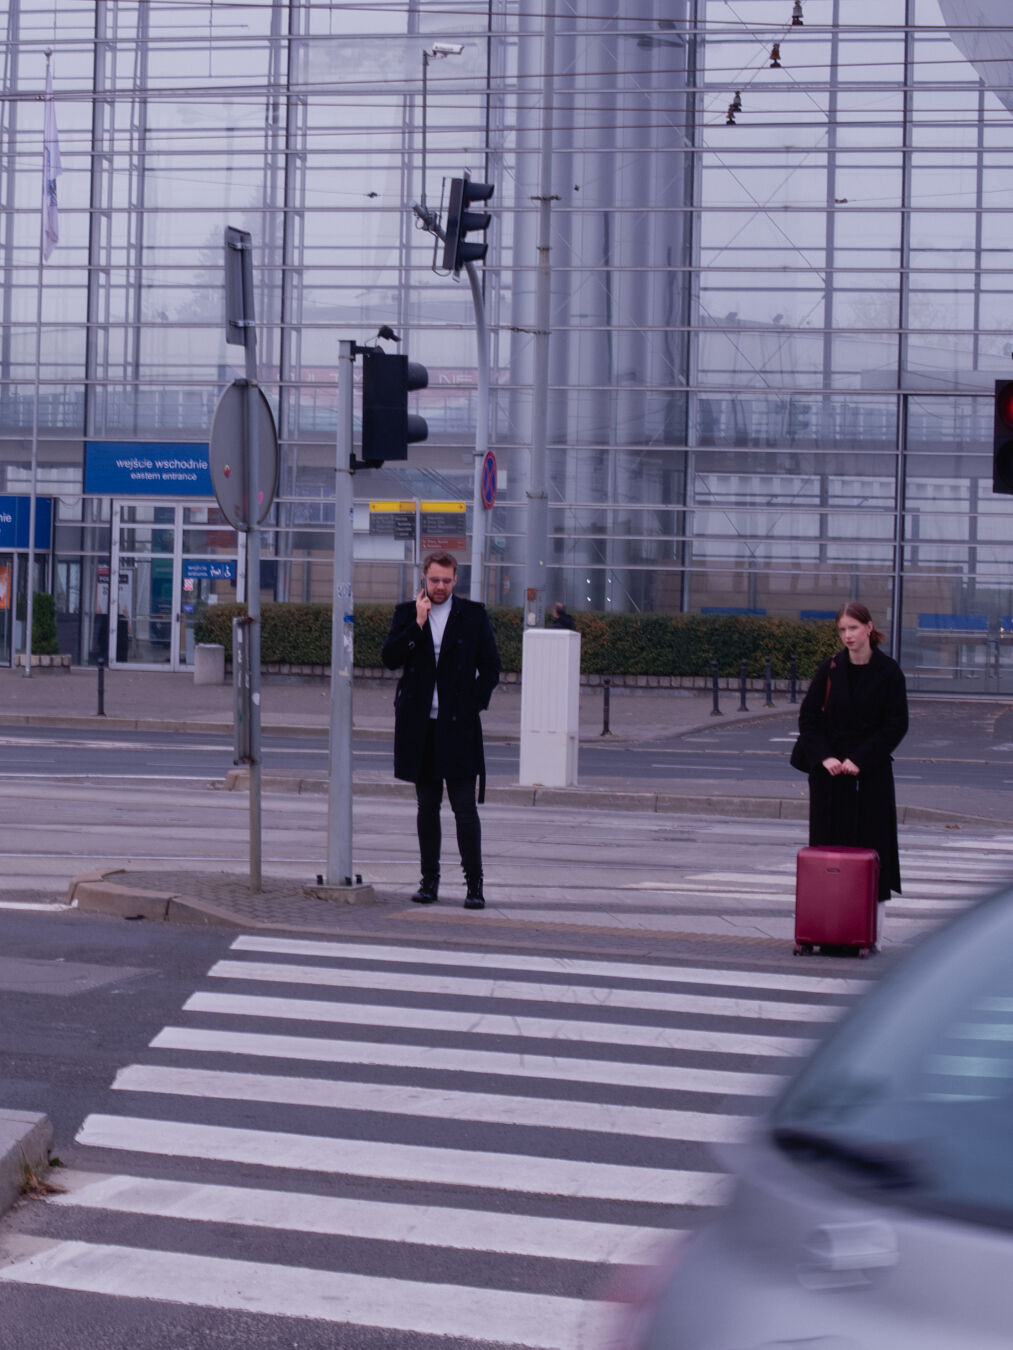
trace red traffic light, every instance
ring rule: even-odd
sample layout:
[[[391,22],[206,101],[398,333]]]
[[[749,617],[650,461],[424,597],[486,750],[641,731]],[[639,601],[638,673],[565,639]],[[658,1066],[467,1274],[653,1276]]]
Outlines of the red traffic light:
[[[995,418],[997,423],[1004,422],[1009,428],[1013,429],[1013,381],[996,381],[995,404]]]
[[[993,446],[993,491],[998,494],[1013,495],[1013,380],[996,380],[994,395]]]

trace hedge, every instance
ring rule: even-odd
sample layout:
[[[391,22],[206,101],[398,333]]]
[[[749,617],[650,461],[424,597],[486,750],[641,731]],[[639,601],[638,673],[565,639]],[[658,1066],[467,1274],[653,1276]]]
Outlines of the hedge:
[[[774,678],[788,677],[790,654],[795,653],[799,678],[808,679],[822,660],[840,647],[835,627],[830,621],[813,622],[743,615],[643,614],[581,612],[573,616],[582,638],[582,674],[706,676],[716,659],[721,676],[737,676],[744,659],[749,677],[761,677],[768,657]],[[331,608],[328,604],[275,603],[263,605],[261,620],[261,658],[264,663],[330,664]],[[379,668],[381,649],[391,622],[392,605],[360,604],[355,606],[354,661],[359,668]],[[520,671],[524,614],[521,609],[493,607],[488,610],[505,671]],[[231,617],[245,612],[244,605],[207,606],[194,625],[197,643],[220,643],[231,657]]]

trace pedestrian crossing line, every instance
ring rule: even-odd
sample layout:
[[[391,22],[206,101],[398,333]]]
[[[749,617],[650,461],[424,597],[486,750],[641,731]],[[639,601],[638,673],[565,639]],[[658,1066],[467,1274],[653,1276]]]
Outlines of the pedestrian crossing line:
[[[541,1128],[588,1131],[629,1136],[714,1143],[742,1140],[749,1122],[747,1118],[706,1112],[660,1109],[605,1103],[428,1088],[415,1085],[391,1085],[133,1064],[117,1072],[112,1085],[114,1090],[341,1110],[364,1111],[421,1118]]]
[[[216,1309],[308,1319],[409,1333],[488,1341],[491,1329],[503,1328],[510,1344],[541,1350],[577,1350],[588,1327],[618,1313],[617,1306],[565,1297],[341,1273],[324,1270],[77,1241],[33,1240],[24,1255],[0,1269],[0,1280],[127,1298],[165,1301]]]
[[[374,1065],[435,1071],[466,1072],[558,1081],[615,1085],[659,1090],[761,1096],[770,1094],[782,1080],[778,1076],[679,1066],[579,1059],[560,1056],[450,1048],[389,1042],[353,1041],[294,1036],[167,1027],[149,1043],[151,1048],[234,1054],[345,1065]]]
[[[37,902],[4,900],[0,900],[0,909],[6,909],[26,911],[62,912],[72,907],[59,901],[43,901]]]
[[[928,846],[923,850],[916,850],[924,856],[933,856],[946,857],[951,850],[972,850],[981,855],[986,856],[991,853],[1013,853],[1013,837],[1006,836],[986,840],[952,837],[947,839],[945,848]],[[902,857],[907,850],[901,849]]]
[[[912,877],[902,870],[902,881],[906,888],[912,892],[912,898],[916,897],[923,900],[935,900],[937,897],[942,900],[962,901],[973,899],[994,888],[995,883],[984,880],[973,882],[923,880],[916,877]],[[938,878],[938,872],[932,875]]]
[[[940,864],[946,867],[948,876],[954,883],[972,885],[989,878],[1007,876],[1009,864],[1004,862],[976,862],[971,865],[967,859],[948,856],[931,859],[920,852],[913,855],[901,855],[902,876],[913,880],[938,881],[940,874]],[[688,874],[680,881],[715,884],[748,885],[752,889],[782,892],[785,887],[794,890],[795,866],[794,861],[788,866],[766,868],[763,878],[749,872],[707,872]]]
[[[518,1015],[335,1002],[323,1000],[200,992],[191,996],[183,1006],[183,1012],[365,1026],[370,1028],[410,1026],[419,1030],[603,1044],[620,1046],[793,1058],[807,1051],[814,1044],[811,1038],[628,1024],[532,1017]]]
[[[739,999],[644,989],[538,983],[506,979],[462,978],[301,965],[223,960],[212,965],[209,977],[272,983],[310,984],[328,987],[381,990],[385,993],[404,992],[505,1000],[533,1001],[602,1008],[695,1013],[788,1021],[832,1020],[841,1013],[841,1005],[770,1002],[754,998]]]
[[[645,893],[695,897],[703,895],[720,895],[721,899],[741,901],[761,900],[765,903],[779,903],[792,904],[794,900],[793,889],[788,887],[769,889],[759,886],[746,890],[731,890],[723,883],[711,883],[670,878],[665,880],[646,881],[624,884],[616,889],[625,892],[634,891]]]
[[[747,971],[727,968],[717,969],[695,966],[604,961],[564,957],[544,957],[525,953],[477,952],[367,944],[243,935],[232,942],[230,950],[282,955],[312,956],[419,965],[461,966],[473,971],[488,969],[551,973],[571,977],[578,975],[604,976],[610,979],[634,979],[655,983],[693,983],[821,993],[847,994],[862,992],[867,986],[867,980],[801,975],[791,972]]]
[[[75,1139],[80,1145],[167,1157],[184,1157],[325,1174],[435,1184],[536,1195],[649,1203],[664,1206],[712,1206],[724,1202],[730,1185],[722,1173],[644,1167],[554,1158],[539,1155],[499,1153],[320,1136],[96,1113],[87,1116]]]
[[[672,880],[660,881],[643,881],[622,886],[619,890],[666,895],[670,900],[697,899],[702,896],[716,896],[722,900],[762,903],[765,908],[775,908],[791,914],[795,901],[793,880],[790,888],[768,890],[759,885],[750,890],[731,890],[727,883],[716,877],[708,881],[702,879],[690,882]],[[904,902],[937,912],[946,907],[962,907],[996,887],[1006,874],[1001,872],[994,877],[970,877],[942,882],[921,880],[902,865],[902,874],[906,892],[902,898]],[[516,912],[527,914],[528,906],[518,906]],[[939,877],[938,871],[925,876]]]
[[[761,882],[749,890],[731,892],[724,888],[732,884],[740,885],[749,878],[745,875],[722,874],[717,873],[699,875],[674,882],[669,880],[663,888],[673,892],[712,891],[718,889],[724,898],[762,898],[794,904],[794,872],[780,888],[767,888]],[[951,876],[939,882],[939,870],[914,869],[901,863],[903,882],[927,898],[936,895],[957,897],[977,894],[992,883],[991,876]],[[637,888],[644,888],[646,883],[636,883]]]
[[[140,1215],[391,1242],[509,1255],[606,1264],[641,1264],[651,1261],[660,1246],[676,1235],[674,1230],[429,1205],[414,1205],[223,1185],[215,1185],[124,1175],[99,1175],[66,1171],[59,1174],[63,1193],[52,1198],[53,1205]]]
[[[751,889],[770,890],[782,893],[787,888],[793,891],[795,876],[795,867],[793,863],[772,867],[765,867],[763,877],[758,877],[755,872],[710,872],[687,874],[684,880],[688,882],[705,882],[713,884],[747,885]]]
[[[902,850],[900,856],[903,870],[925,876],[938,877],[941,868],[945,868],[956,876],[971,879],[975,877],[1007,877],[1012,862],[1005,857],[992,859],[982,857],[973,859],[961,854],[925,851],[920,850],[906,852]]]

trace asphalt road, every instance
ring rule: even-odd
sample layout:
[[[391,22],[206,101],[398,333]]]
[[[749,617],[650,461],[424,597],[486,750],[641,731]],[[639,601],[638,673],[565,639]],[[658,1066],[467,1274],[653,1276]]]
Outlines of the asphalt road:
[[[171,732],[78,730],[50,728],[4,728],[0,734],[0,777],[117,777],[208,781],[223,778],[233,766],[232,740],[225,736]],[[604,741],[580,746],[579,774],[582,781],[615,781],[626,786],[670,780],[677,782],[693,776],[724,780],[731,784],[797,784],[798,776],[788,765],[788,754],[795,737],[795,716],[788,714],[636,744]],[[948,730],[915,724],[915,733],[902,745],[895,764],[896,779],[953,786],[1004,787],[1013,783],[1013,726],[1000,725],[998,735],[969,741],[960,725]],[[329,761],[325,736],[283,736],[267,734],[263,740],[265,770],[326,776]],[[391,744],[386,738],[358,736],[353,739],[353,763],[356,770],[390,770]],[[488,743],[487,766],[491,780],[517,781],[519,751],[515,744]],[[1000,739],[1008,730],[1011,740]]]
[[[356,808],[357,857],[394,899],[348,917],[341,937],[324,942],[17,909],[19,888],[44,896],[45,879],[81,871],[98,858],[173,868],[173,874],[245,858],[246,801],[191,784],[117,781],[80,783],[0,779],[0,1102],[52,1115],[62,1194],[26,1200],[0,1223],[0,1325],[16,1329],[16,1350],[334,1350],[472,1350],[488,1344],[596,1350],[616,1272],[655,1248],[659,1230],[692,1227],[723,1194],[716,1144],[734,1136],[811,1037],[891,961],[793,960],[788,939],[798,822],[721,820],[490,805],[484,810],[491,908],[464,931],[451,894],[430,912],[403,903],[418,874],[410,801],[376,798]],[[925,826],[903,831],[904,898],[891,903],[889,923],[902,940],[935,924],[1008,876],[1013,835]],[[279,795],[264,822],[268,869],[305,877],[320,856],[326,819],[323,798]]]
[[[582,962],[545,951],[461,952],[425,945],[304,944],[69,915],[47,918],[6,913],[0,975],[0,1074],[7,1103],[48,1111],[56,1128],[58,1194],[25,1200],[0,1223],[0,1318],[19,1350],[178,1350],[181,1346],[254,1350],[440,1350],[448,1337],[463,1350],[495,1344],[565,1350],[597,1344],[608,1317],[605,1292],[628,1262],[649,1259],[673,1228],[692,1226],[724,1193],[712,1144],[734,1138],[800,1050],[871,977],[863,972],[771,971],[747,956],[708,970],[610,958]]]

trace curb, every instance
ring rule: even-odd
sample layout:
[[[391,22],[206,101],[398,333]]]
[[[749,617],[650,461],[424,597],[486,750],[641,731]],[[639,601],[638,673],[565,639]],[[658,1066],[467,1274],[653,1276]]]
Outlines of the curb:
[[[46,1114],[0,1108],[0,1214],[5,1213],[23,1193],[33,1177],[41,1181],[48,1174],[50,1150],[53,1140],[53,1128]]]
[[[43,713],[8,713],[0,713],[0,726],[17,726],[101,730],[114,730],[195,734],[216,734],[231,738],[235,730],[232,721],[218,718],[199,719],[135,717],[116,715]],[[298,737],[327,737],[328,729],[324,723],[288,722],[268,720],[262,723],[262,734]],[[393,725],[381,727],[369,724],[353,725],[353,735],[366,739],[393,741]],[[520,732],[506,730],[500,731],[485,729],[485,741],[490,744],[520,744]],[[653,734],[641,736],[609,732],[609,743],[637,745],[657,738]],[[602,743],[601,732],[585,732],[579,738],[581,744],[593,745]],[[685,728],[688,733],[708,728],[708,723]]]
[[[798,819],[807,819],[807,801],[793,798],[732,796],[726,794],[684,795],[653,792],[618,791],[603,787],[571,787],[511,786],[486,786],[486,803],[528,807],[537,806],[630,812],[700,814]],[[261,777],[263,791],[301,795],[326,795],[329,791],[328,779],[266,774]],[[365,798],[381,797],[414,800],[413,784],[396,781],[354,780],[353,795]],[[235,769],[228,772],[225,779],[211,783],[214,789],[224,791],[248,791],[249,782],[248,769]]]
[[[755,796],[720,793],[688,795],[659,792],[626,792],[594,787],[487,786],[487,803],[530,807],[534,806],[675,815],[680,814],[755,819],[808,820],[808,799],[803,797]],[[928,807],[898,804],[898,824],[962,824],[1000,827],[1007,823],[1002,820]],[[262,776],[263,791],[304,795],[328,795],[330,785],[326,778],[306,778],[294,775],[272,774]],[[353,795],[362,798],[384,797],[414,800],[413,785],[397,781],[354,780]],[[213,789],[223,791],[248,791],[248,769],[235,769],[228,772],[225,779],[211,783]]]
[[[292,925],[251,915],[228,905],[178,892],[160,892],[122,884],[110,879],[126,873],[123,868],[108,871],[98,870],[73,878],[69,885],[67,897],[69,905],[82,911],[130,919],[141,919],[159,922],[252,929],[290,930]],[[326,901],[338,908],[373,904],[376,898],[373,886],[358,884],[348,887],[311,886],[305,888],[308,897]]]

